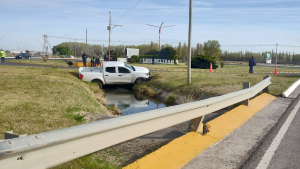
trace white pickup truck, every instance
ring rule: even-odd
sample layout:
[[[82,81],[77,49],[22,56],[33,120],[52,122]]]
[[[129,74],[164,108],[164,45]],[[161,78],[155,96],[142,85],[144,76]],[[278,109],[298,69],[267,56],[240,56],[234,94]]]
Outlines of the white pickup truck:
[[[98,83],[100,88],[101,88],[105,85],[118,84],[140,84],[145,82],[149,79],[150,75],[150,73],[149,69],[143,67],[135,66],[131,66],[127,64],[122,62],[111,61],[109,62],[103,62],[103,66],[101,67],[80,67],[79,70],[79,78],[84,81],[89,82],[96,82]]]

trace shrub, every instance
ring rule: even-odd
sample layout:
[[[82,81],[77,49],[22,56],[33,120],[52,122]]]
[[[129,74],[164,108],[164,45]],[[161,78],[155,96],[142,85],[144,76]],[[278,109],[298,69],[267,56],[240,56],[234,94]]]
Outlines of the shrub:
[[[133,58],[129,58],[128,57],[127,62],[131,63],[135,63],[137,61]]]
[[[135,62],[140,62],[140,60],[139,56],[134,55],[130,57],[133,59],[135,59]]]
[[[220,62],[221,68],[223,68],[226,62],[226,60],[222,60],[221,58]]]
[[[83,121],[85,116],[84,115],[76,114],[78,115],[74,115],[74,119],[78,122],[82,122]]]
[[[174,64],[177,64],[176,60],[178,59],[178,55],[174,55]]]
[[[210,69],[210,63],[212,63],[212,68],[214,69],[218,68],[218,65],[217,65],[214,57],[207,56],[201,55],[197,55],[196,57],[192,58],[191,63],[191,67],[194,68],[209,69]]]
[[[166,100],[167,103],[174,103],[176,100],[175,96],[173,94],[169,94],[169,95]]]

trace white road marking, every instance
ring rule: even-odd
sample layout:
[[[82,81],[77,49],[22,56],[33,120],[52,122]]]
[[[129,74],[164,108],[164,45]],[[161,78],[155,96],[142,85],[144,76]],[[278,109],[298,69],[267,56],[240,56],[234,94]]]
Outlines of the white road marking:
[[[272,143],[268,149],[265,153],[260,162],[256,168],[257,169],[267,169],[268,166],[272,158],[281,142],[281,141],[283,138],[291,123],[300,107],[300,101],[299,101],[290,114],[279,131],[275,138],[274,138]]]

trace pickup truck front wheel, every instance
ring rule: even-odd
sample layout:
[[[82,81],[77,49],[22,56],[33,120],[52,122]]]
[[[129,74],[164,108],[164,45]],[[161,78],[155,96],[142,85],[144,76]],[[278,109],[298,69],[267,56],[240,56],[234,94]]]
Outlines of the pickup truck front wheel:
[[[134,84],[137,85],[145,83],[147,81],[143,78],[140,78],[136,79],[136,80]]]

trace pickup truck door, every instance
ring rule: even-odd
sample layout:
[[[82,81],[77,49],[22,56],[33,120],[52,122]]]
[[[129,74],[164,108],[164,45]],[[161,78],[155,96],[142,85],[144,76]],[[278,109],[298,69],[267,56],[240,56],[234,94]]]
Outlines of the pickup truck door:
[[[132,83],[132,74],[130,70],[124,67],[118,67],[118,82],[121,83]]]
[[[118,75],[116,71],[116,67],[106,67],[104,71],[104,79],[107,85],[108,84],[117,84],[118,82]]]

